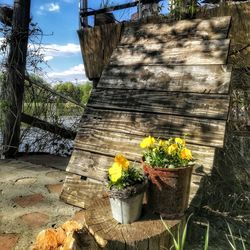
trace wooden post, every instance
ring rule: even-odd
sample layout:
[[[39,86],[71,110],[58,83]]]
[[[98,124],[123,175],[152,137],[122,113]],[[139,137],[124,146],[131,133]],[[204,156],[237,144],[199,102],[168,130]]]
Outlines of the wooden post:
[[[80,13],[83,9],[83,12],[87,12],[88,10],[88,0],[80,0],[82,1],[81,4],[80,9],[81,7]],[[81,24],[83,27],[88,27],[88,17],[86,16],[81,17],[81,16],[80,14]]]
[[[8,103],[8,110],[6,114],[5,122],[4,135],[5,156],[8,157],[14,156],[17,153],[19,144],[21,118],[21,114],[23,103],[24,84],[26,63],[27,49],[28,39],[29,33],[30,11],[30,0],[15,0],[14,3],[13,12],[12,27],[10,44],[10,49],[7,62],[7,74],[6,95],[6,99]]]

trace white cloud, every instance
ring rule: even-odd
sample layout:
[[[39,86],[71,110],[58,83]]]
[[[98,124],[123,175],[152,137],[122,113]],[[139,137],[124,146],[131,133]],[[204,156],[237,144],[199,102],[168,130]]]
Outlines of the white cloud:
[[[48,61],[53,59],[56,57],[68,57],[76,55],[81,53],[80,46],[79,44],[69,43],[64,45],[55,44],[39,45],[29,44],[29,50],[32,51],[36,51],[39,49],[41,50],[40,51],[44,56],[45,61]],[[1,39],[0,41],[1,43]]]
[[[47,74],[49,78],[53,80],[54,81],[68,81],[75,82],[77,79],[77,82],[84,82],[87,80],[86,78],[84,66],[83,64],[79,64],[79,65],[74,66],[64,71],[56,72],[51,72]]]
[[[49,61],[53,59],[55,57],[48,55],[46,56],[44,56],[44,60],[47,61]]]
[[[60,10],[60,5],[58,3],[50,2],[52,3],[45,4],[40,6],[38,12],[37,10],[37,14],[42,15],[46,12],[59,12]]]
[[[47,3],[47,8],[49,12],[58,12],[60,9],[60,7],[58,3],[49,3],[48,5]]]
[[[65,45],[51,44],[42,46],[42,49],[46,57],[47,56],[54,56],[52,57],[60,56],[64,56],[77,54],[81,52],[80,49],[80,45],[78,44],[69,43]]]

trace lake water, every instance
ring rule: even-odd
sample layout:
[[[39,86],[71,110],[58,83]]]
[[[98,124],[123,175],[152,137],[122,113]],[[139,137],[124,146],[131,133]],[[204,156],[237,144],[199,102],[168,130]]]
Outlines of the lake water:
[[[27,129],[27,128],[22,127],[21,132],[21,143],[19,146],[19,152],[42,152],[64,156],[71,155],[73,148],[73,140],[61,138],[61,137],[52,133],[33,127]],[[60,119],[63,121],[63,126],[68,129],[75,131],[77,127],[81,117],[64,117]],[[0,130],[0,145],[4,144],[3,143],[3,138]],[[1,147],[0,150],[1,152]]]

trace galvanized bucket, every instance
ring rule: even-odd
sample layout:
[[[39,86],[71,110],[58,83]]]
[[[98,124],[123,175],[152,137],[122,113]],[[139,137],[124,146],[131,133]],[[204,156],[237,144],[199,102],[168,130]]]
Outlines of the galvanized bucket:
[[[143,192],[127,199],[111,198],[110,196],[110,202],[113,218],[116,220],[120,223],[124,224],[128,224],[138,220],[141,214],[143,197],[144,196],[144,192]]]

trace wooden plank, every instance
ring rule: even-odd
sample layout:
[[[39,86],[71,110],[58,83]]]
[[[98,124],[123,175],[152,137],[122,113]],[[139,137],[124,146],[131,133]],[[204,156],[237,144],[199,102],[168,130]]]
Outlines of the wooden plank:
[[[76,146],[80,140],[92,137],[101,139],[103,136],[103,141],[100,141],[100,145],[109,135],[112,141],[112,134],[120,134],[122,138],[131,137],[137,137],[138,140],[146,135],[152,134],[156,137],[163,138],[182,136],[184,133],[189,134],[187,141],[189,143],[215,147],[222,147],[225,130],[226,121],[218,121],[207,119],[202,119],[190,117],[185,117],[169,115],[145,113],[129,112],[124,112],[95,109],[88,108],[84,114],[81,122],[79,126],[78,133],[76,137]],[[83,142],[87,144],[87,141]]]
[[[95,79],[100,77],[104,67],[108,64],[111,55],[113,51],[116,47],[119,41],[121,32],[121,24],[108,24],[106,25],[97,26],[90,29],[91,28],[80,29],[78,32],[81,48],[86,74],[89,79]]]
[[[124,89],[141,89],[150,90],[175,91],[205,93],[216,93],[227,94],[229,90],[229,86],[232,68],[225,65],[208,65],[202,66],[198,65],[194,66],[191,65],[187,66],[174,66],[160,65],[162,66],[155,65],[147,66],[141,65],[129,66],[131,67],[124,66],[116,67],[110,66],[105,69],[98,84],[98,88],[110,88],[115,89],[119,88]]]
[[[105,170],[112,164],[114,156],[119,153],[123,153],[130,161],[140,161],[141,159],[142,153],[138,145],[139,141],[131,143],[124,143],[120,138],[116,136],[113,140],[106,140],[98,145],[98,140],[96,141],[92,140],[92,146],[86,145],[84,140],[81,142],[76,142],[75,146],[78,152],[83,152],[83,156],[85,153],[85,149],[87,152],[94,153],[90,156],[97,162],[101,162],[99,163],[98,168],[95,172],[91,172],[91,177],[97,180],[103,180],[105,174]],[[195,172],[203,176],[206,173],[210,173],[213,165],[214,157],[214,148],[210,147],[200,146],[190,144],[189,147],[192,151],[197,164],[197,168],[195,168]],[[80,169],[82,158],[79,157],[77,163],[76,161],[68,167],[68,171],[85,175],[87,176],[89,172],[84,172]],[[106,158],[106,160],[102,163],[102,159]],[[107,144],[112,144],[112,146],[108,147]],[[130,151],[132,147],[135,152]],[[95,156],[98,158],[94,159],[94,157]],[[106,157],[107,156],[111,158]]]
[[[189,37],[200,39],[223,39],[227,38],[227,36],[231,18],[229,15],[224,17],[214,18],[207,20],[198,19],[188,20],[182,20],[177,22],[167,23],[157,23],[137,24],[126,26],[124,31],[122,35],[121,44],[140,44],[149,43],[164,42],[168,42],[174,39],[191,38]]]
[[[226,39],[224,40],[189,40],[171,41],[168,43],[146,44],[129,46],[120,46],[116,49],[111,57],[110,61],[110,65],[133,65],[137,64],[146,65],[156,64],[183,65],[192,65],[215,64],[225,64],[227,59],[228,52],[230,40]]]
[[[107,173],[107,169],[113,164],[114,156],[103,155],[101,154],[84,151],[79,149],[75,149],[73,153],[70,161],[67,167],[67,172],[73,173],[82,176],[103,182],[106,178]],[[211,166],[207,167],[203,165],[196,164],[194,168],[193,173],[200,177],[211,174],[212,167],[213,163],[213,158],[209,161],[208,156],[209,158],[215,150],[210,151],[210,148],[206,148],[202,147],[202,150],[207,150],[209,152],[203,153],[203,157],[207,157],[204,162],[210,162]],[[196,152],[197,151],[193,151],[194,155],[198,156],[200,152]],[[136,159],[130,159],[134,162]],[[196,163],[201,163],[200,160]],[[138,164],[141,163],[137,160]],[[136,158],[139,159],[139,157]]]
[[[170,92],[143,90],[132,90],[114,89],[116,90],[108,89],[94,89],[88,103],[88,107],[100,108],[112,110],[132,111],[141,112],[147,112],[163,114],[168,114],[186,116],[220,119],[226,120],[228,115],[229,99],[229,95],[203,94],[192,93]]]
[[[93,179],[101,181],[104,181],[105,178],[107,173],[107,168],[113,163],[114,157],[99,154],[90,152],[83,151],[78,149],[75,149],[72,154],[68,165],[66,171],[69,172],[73,173]]]
[[[78,175],[67,175],[65,181],[64,180],[63,190],[60,196],[61,199],[65,202],[75,206],[83,208],[87,208],[92,202],[94,197],[95,198],[100,198],[105,197],[107,196],[106,191],[106,187],[101,183],[91,181],[91,179],[84,180]]]
[[[33,127],[36,127],[60,136],[63,138],[74,140],[76,133],[75,131],[72,131],[56,125],[55,124],[51,124],[48,122],[35,117],[29,115],[24,113],[21,113],[21,122],[25,123]]]

